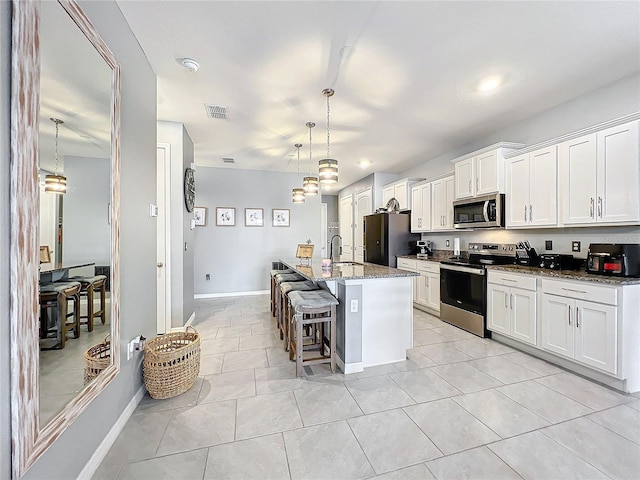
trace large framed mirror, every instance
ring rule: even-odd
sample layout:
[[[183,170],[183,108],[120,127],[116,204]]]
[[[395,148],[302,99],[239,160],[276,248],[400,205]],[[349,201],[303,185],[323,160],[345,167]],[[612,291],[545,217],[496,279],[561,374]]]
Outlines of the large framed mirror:
[[[12,23],[11,179],[11,377],[13,475],[20,478],[119,372],[119,182],[120,68],[114,56],[75,0],[50,1],[14,0]],[[44,191],[44,180],[55,176],[66,178],[66,194]]]

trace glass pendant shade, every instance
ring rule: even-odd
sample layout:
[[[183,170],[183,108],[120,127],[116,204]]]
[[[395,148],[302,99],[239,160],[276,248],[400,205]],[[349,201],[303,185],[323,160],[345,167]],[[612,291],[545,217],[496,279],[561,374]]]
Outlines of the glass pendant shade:
[[[66,177],[59,175],[48,174],[45,178],[45,192],[49,192],[53,193],[62,194],[66,193],[67,187]]]
[[[333,159],[324,159],[319,161],[319,169],[320,183],[325,184],[333,184],[338,182],[338,164],[337,160]]]
[[[296,204],[300,204],[305,203],[305,199],[304,190],[301,188],[295,188],[293,189],[292,190],[292,202]]]
[[[310,196],[317,195],[319,190],[318,177],[305,177],[303,181],[303,188],[305,196]]]

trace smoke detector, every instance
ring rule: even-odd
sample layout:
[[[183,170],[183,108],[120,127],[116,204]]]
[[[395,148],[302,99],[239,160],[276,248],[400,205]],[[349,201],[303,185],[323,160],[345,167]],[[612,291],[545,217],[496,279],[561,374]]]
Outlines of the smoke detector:
[[[227,119],[227,109],[225,106],[209,104],[204,103],[208,118],[219,119]]]
[[[184,58],[180,59],[180,64],[191,72],[196,72],[199,68],[199,66],[198,62],[193,59],[189,58]]]

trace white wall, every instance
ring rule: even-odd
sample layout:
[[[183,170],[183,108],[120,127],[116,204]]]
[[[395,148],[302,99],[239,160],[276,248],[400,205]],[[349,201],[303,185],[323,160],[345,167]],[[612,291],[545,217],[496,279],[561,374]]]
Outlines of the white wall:
[[[126,342],[140,334],[150,338],[155,335],[156,323],[156,220],[149,217],[149,203],[155,203],[156,127],[156,77],[115,1],[82,1],[78,2],[115,55],[122,68],[121,113],[121,234],[120,238],[121,282],[121,372],[29,470],[24,479],[69,479],[76,478],[115,423],[142,383],[141,356],[126,362]],[[8,395],[10,367],[8,338],[10,330],[7,300],[9,296],[8,272],[9,244],[8,232],[9,210],[9,149],[7,144],[10,134],[9,111],[8,103],[10,80],[9,36],[11,29],[11,2],[0,1],[0,166],[0,227],[0,311],[0,478],[10,478],[9,466],[10,452],[10,403]]]
[[[197,226],[195,233],[195,295],[237,292],[264,291],[269,289],[271,262],[283,258],[294,258],[297,244],[305,243],[309,238],[315,246],[314,256],[320,258],[320,196],[307,197],[305,204],[293,204],[291,200],[291,189],[302,184],[301,178],[292,173],[287,173],[203,167],[198,166],[196,177],[197,192],[196,205],[208,207],[206,227]],[[264,208],[264,227],[245,227],[244,222],[244,208]],[[236,211],[236,226],[216,226],[216,207],[234,207]],[[272,227],[272,212],[273,208],[290,210],[290,227]],[[204,280],[207,273],[211,274],[211,281]]]
[[[111,244],[108,208],[110,201],[110,158],[93,158],[66,156],[64,160],[64,174],[67,178],[67,192],[63,197],[63,215],[62,256],[64,264],[84,263],[93,262],[97,266],[111,264],[110,246]]]
[[[171,145],[170,190],[170,200],[171,210],[170,217],[171,243],[169,247],[171,251],[171,327],[181,327],[186,323],[194,311],[193,297],[194,293],[194,246],[193,242],[194,234],[190,227],[192,214],[186,211],[184,199],[184,177],[185,169],[191,166],[194,161],[194,144],[182,123],[161,121],[158,124],[158,143],[166,143]],[[196,173],[196,190],[198,190],[198,182]]]

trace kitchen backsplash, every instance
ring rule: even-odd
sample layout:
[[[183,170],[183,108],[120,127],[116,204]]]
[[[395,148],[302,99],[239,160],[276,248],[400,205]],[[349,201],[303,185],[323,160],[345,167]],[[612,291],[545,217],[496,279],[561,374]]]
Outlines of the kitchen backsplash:
[[[460,249],[464,251],[468,250],[468,244],[474,242],[513,243],[528,240],[538,253],[565,253],[572,254],[578,258],[586,258],[588,248],[590,243],[640,243],[640,228],[636,226],[624,227],[571,228],[553,229],[512,230],[500,229],[479,229],[472,231],[460,231],[441,233],[422,233],[422,239],[432,241],[433,249],[442,250],[453,250],[454,238],[460,238]],[[575,240],[580,242],[580,252],[572,252],[572,244]],[[553,248],[545,251],[545,244],[546,240],[551,240]]]

